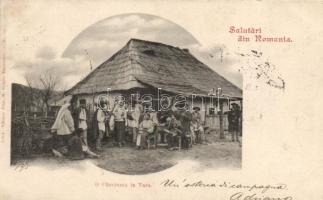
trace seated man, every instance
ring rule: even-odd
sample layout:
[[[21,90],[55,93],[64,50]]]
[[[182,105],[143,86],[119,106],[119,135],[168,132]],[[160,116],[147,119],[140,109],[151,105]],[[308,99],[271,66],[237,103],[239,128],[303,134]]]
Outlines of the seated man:
[[[150,114],[150,119],[153,123],[154,127],[153,134],[154,132],[154,137],[151,138],[155,138],[154,141],[154,145],[157,146],[158,138],[158,132],[157,127],[159,126],[158,115],[156,111],[152,109],[154,108],[150,107],[148,110],[149,116]]]
[[[169,110],[162,110],[157,113],[158,122],[158,126],[157,130],[158,134],[158,141],[162,144],[166,144],[166,140],[167,132],[164,130],[167,130],[167,123],[168,125],[167,119],[170,119],[172,114],[173,113]]]
[[[179,146],[179,140],[178,142],[179,137],[177,137],[182,135],[181,127],[181,123],[180,121],[176,119],[174,115],[170,115],[172,116],[167,119],[167,128],[163,130],[167,133],[167,139],[169,150],[173,150],[177,147]]]
[[[140,124],[139,127],[139,131],[137,137],[136,144],[136,148],[139,149],[144,149],[146,146],[147,136],[151,134],[153,134],[155,125],[151,119],[150,118],[150,114],[145,112],[143,120]]]
[[[182,107],[180,106],[175,107],[174,111],[173,112],[177,120],[180,121],[181,126],[179,128],[181,131],[181,135],[180,133],[182,144],[181,142],[181,147],[187,149],[191,147],[191,142],[192,134],[191,136],[190,126],[192,119],[192,113],[188,111],[187,106],[188,105],[185,105],[184,109],[179,109]]]

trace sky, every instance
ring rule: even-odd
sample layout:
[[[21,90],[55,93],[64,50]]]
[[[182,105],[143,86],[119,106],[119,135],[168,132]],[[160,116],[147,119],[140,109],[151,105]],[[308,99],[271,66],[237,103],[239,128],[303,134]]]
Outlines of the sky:
[[[12,69],[20,83],[24,84],[24,76],[34,77],[36,79],[40,75],[46,73],[54,74],[60,77],[61,83],[60,90],[67,90],[91,72],[91,66],[94,69],[120,49],[132,38],[158,42],[182,48],[188,48],[193,55],[198,59],[239,87],[242,88],[242,76],[238,70],[238,61],[229,51],[224,44],[218,43],[203,45],[190,33],[179,25],[163,18],[152,15],[131,13],[129,14],[117,15],[104,19],[84,28],[79,34],[74,37],[66,47],[57,47],[54,42],[33,47],[33,51],[26,57],[24,52],[19,58],[12,59],[14,55],[8,55],[9,60],[13,66]],[[29,40],[35,40],[32,35],[22,37],[25,46]],[[43,29],[40,26],[37,32],[42,33]]]

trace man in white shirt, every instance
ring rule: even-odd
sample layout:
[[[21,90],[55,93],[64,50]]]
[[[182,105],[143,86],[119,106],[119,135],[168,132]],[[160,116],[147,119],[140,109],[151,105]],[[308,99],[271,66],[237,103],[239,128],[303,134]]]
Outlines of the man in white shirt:
[[[107,106],[107,101],[100,101],[99,107],[97,112],[96,117],[95,115],[98,125],[98,134],[96,138],[96,148],[98,151],[102,151],[102,140],[104,136],[106,129],[105,125],[106,117],[104,110]]]
[[[135,101],[134,104],[134,106],[130,105],[130,107],[128,111],[127,118],[127,124],[129,128],[133,138],[132,139],[132,140],[135,145],[137,138],[137,133],[139,125],[139,117],[140,119],[142,109],[140,103],[139,105],[138,101]]]
[[[126,111],[125,107],[124,102],[123,100],[119,100],[117,105],[115,107],[113,111],[114,118],[115,122],[115,126],[116,142],[118,143],[119,147],[122,147],[124,144],[125,127],[126,117]]]

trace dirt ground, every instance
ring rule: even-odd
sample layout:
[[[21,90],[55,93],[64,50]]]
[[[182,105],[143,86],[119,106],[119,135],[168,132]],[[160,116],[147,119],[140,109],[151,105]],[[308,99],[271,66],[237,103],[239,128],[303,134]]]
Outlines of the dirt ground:
[[[107,170],[123,174],[144,174],[156,172],[166,169],[177,164],[178,160],[189,160],[198,161],[201,168],[241,168],[241,147],[239,143],[235,142],[230,142],[231,137],[226,134],[226,139],[220,141],[219,136],[216,132],[212,132],[207,135],[208,144],[203,144],[193,145],[193,147],[187,150],[182,148],[181,152],[177,150],[171,151],[165,148],[161,148],[146,150],[137,150],[133,147],[128,146],[120,148],[118,147],[106,147],[101,154],[101,158],[96,159],[96,164],[100,167]]]
[[[241,168],[242,146],[236,142],[231,142],[231,136],[227,134],[225,140],[220,140],[218,134],[214,131],[206,135],[208,143],[204,144],[193,145],[193,147],[187,150],[182,148],[181,152],[177,150],[171,151],[166,148],[161,147],[161,148],[146,150],[136,150],[134,146],[115,147],[111,144],[105,144],[103,150],[100,154],[100,157],[96,159],[87,159],[99,167],[116,173],[125,174],[147,174],[161,171],[171,167],[183,160],[187,160],[194,161],[199,163],[199,168],[203,170],[209,168],[213,169],[222,168],[237,169]],[[34,163],[51,163],[55,165],[75,165],[72,163],[83,162],[81,161],[73,161],[66,159],[58,161],[51,155],[38,155],[28,161],[31,166]]]

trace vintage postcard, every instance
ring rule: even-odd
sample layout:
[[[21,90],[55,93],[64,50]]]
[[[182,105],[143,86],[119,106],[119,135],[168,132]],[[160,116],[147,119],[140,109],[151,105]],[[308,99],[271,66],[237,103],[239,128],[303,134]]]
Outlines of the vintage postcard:
[[[131,199],[168,199],[271,200],[323,200],[323,130],[321,124],[323,116],[321,111],[323,76],[322,64],[323,32],[323,1],[263,1],[259,0],[243,1],[199,1],[181,0],[167,1],[95,0],[44,1],[38,0],[1,0],[0,4],[1,70],[0,156],[1,160],[0,200]]]

